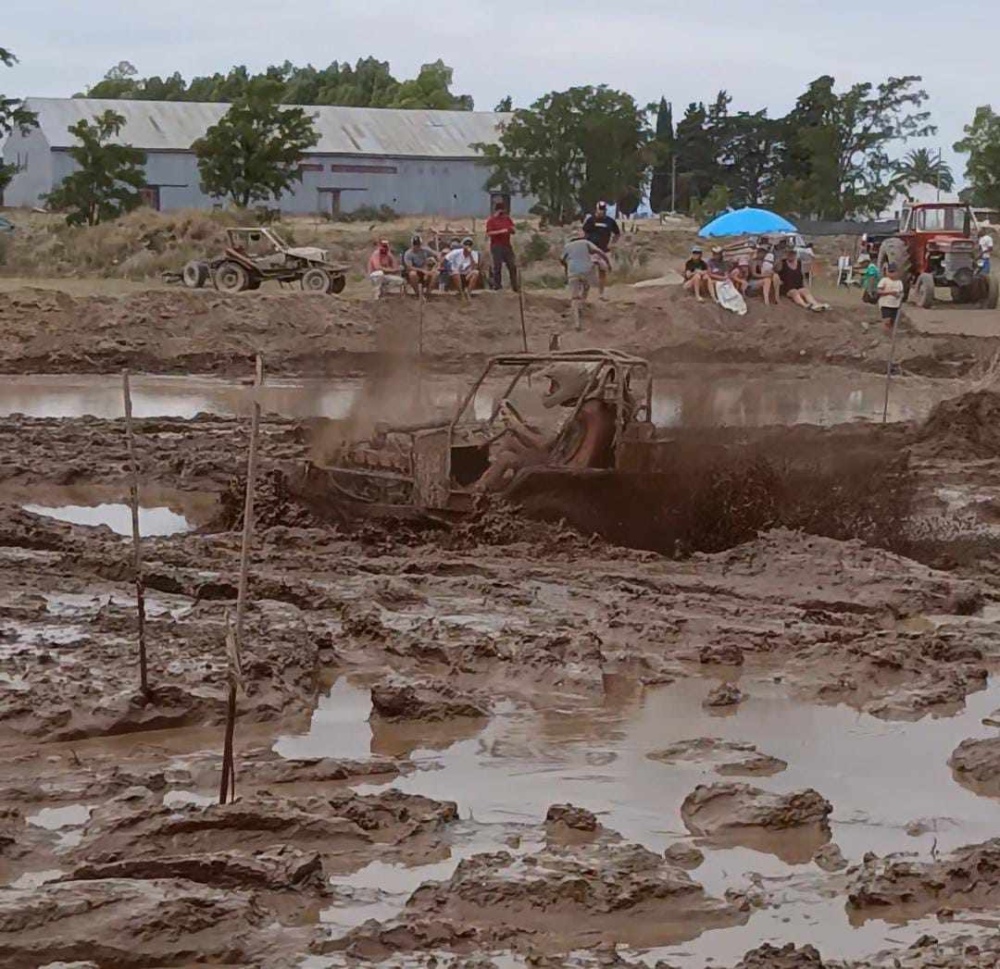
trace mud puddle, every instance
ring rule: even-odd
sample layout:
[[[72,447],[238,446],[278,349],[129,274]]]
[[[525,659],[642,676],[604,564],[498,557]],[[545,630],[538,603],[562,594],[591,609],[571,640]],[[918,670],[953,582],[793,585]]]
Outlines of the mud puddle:
[[[1000,802],[977,796],[956,783],[946,762],[960,740],[995,734],[980,722],[1000,704],[1000,680],[970,697],[963,713],[951,718],[891,724],[844,707],[816,706],[793,700],[766,671],[746,671],[739,682],[747,698],[731,715],[715,715],[701,704],[717,681],[691,680],[652,690],[619,691],[600,708],[535,711],[512,704],[498,711],[483,730],[408,747],[417,770],[390,784],[412,794],[455,799],[465,826],[446,864],[383,874],[386,890],[375,897],[358,882],[357,911],[349,898],[341,898],[330,928],[399,913],[414,882],[447,877],[460,859],[486,841],[496,841],[519,829],[528,838],[538,831],[550,804],[568,802],[595,812],[602,826],[657,852],[676,844],[699,847],[706,859],[693,876],[718,898],[728,890],[757,893],[762,905],[746,926],[708,932],[693,943],[654,951],[673,965],[700,969],[713,959],[728,965],[761,941],[813,943],[829,958],[852,958],[872,953],[888,945],[911,942],[930,929],[942,934],[936,919],[899,926],[875,919],[852,927],[841,894],[811,859],[821,843],[833,842],[853,866],[867,853],[911,852],[923,858],[992,837],[1000,820]],[[829,839],[781,835],[768,842],[725,843],[692,837],[681,820],[680,805],[697,785],[738,780],[777,794],[814,788],[834,805]],[[280,739],[275,749],[286,756],[359,757],[405,746],[405,729],[368,720],[371,706],[367,689],[340,679],[318,708],[306,735]],[[648,756],[673,744],[702,737],[755,745],[760,752],[785,761],[788,769],[770,776],[722,777],[707,758],[662,763]],[[359,792],[381,790],[379,786],[361,785]]]
[[[731,367],[703,364],[691,364],[671,369],[654,379],[654,421],[661,426],[757,426],[805,423],[823,425],[882,418],[885,382],[881,376],[835,368],[805,368],[767,365]],[[259,394],[264,412],[291,418],[346,419],[372,395],[373,383],[379,384],[379,410],[397,420],[429,419],[451,417],[470,386],[466,376],[424,375],[414,370],[403,374],[395,372],[387,384],[383,377],[280,380],[269,382]],[[85,416],[112,419],[123,417],[120,379],[116,376],[8,376],[0,390],[0,417],[16,413],[39,418],[77,418]],[[193,376],[136,376],[131,383],[135,416],[193,418],[198,412],[229,417],[248,414],[252,397],[246,383]],[[917,420],[926,416],[937,402],[968,388],[956,381],[904,376],[894,378],[889,404],[889,421]],[[488,417],[505,388],[509,377],[485,384],[473,402],[472,410],[479,419]],[[521,404],[540,391],[537,384],[514,397]]]
[[[119,535],[128,536],[132,534],[131,508],[124,504],[100,504],[95,506],[71,505],[53,507],[33,504],[23,505],[23,510],[45,517],[72,524],[88,526],[106,526]],[[138,513],[140,534],[144,537],[159,537],[180,534],[191,530],[193,526],[186,518],[165,507],[140,507]]]

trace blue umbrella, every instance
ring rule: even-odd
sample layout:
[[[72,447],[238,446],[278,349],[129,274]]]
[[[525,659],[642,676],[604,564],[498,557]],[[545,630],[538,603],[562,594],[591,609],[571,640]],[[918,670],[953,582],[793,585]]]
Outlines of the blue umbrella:
[[[797,232],[796,227],[786,219],[768,210],[747,207],[742,209],[730,211],[714,219],[699,230],[699,237],[714,237],[775,232]]]

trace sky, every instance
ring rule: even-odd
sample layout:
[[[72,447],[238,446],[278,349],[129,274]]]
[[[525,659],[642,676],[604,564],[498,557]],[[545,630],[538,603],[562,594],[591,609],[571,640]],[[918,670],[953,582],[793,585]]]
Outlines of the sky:
[[[318,66],[372,55],[389,62],[396,78],[414,77],[421,64],[441,58],[454,69],[454,92],[472,94],[477,108],[489,110],[507,93],[520,108],[546,92],[583,84],[606,84],[630,92],[642,105],[664,96],[674,103],[675,120],[691,100],[710,100],[721,87],[733,95],[732,111],[768,108],[773,117],[786,112],[813,78],[831,73],[841,88],[856,82],[906,74],[921,74],[939,135],[925,143],[942,149],[958,177],[965,161],[950,150],[980,103],[1000,103],[1000,60],[991,53],[999,31],[994,0],[963,0],[959,29],[939,0],[908,0],[905,6],[858,0],[799,0],[771,5],[745,0],[615,2],[611,0],[469,0],[444,4],[416,4],[409,0],[167,0],[2,0],[0,46],[12,50],[21,61],[12,69],[0,69],[0,91],[9,96],[69,96],[88,87],[122,59],[132,62],[141,75],[208,74],[242,63],[254,71],[286,60]]]

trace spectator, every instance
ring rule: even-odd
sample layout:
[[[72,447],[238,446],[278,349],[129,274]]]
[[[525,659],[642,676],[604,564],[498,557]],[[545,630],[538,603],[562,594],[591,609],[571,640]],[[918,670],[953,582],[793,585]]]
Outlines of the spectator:
[[[374,297],[377,301],[391,289],[398,291],[402,288],[403,283],[402,278],[399,274],[399,264],[395,256],[392,252],[388,240],[382,239],[376,245],[369,259],[367,269],[369,278],[373,285]]]
[[[451,252],[461,248],[461,241],[458,237],[454,237],[437,252],[438,260],[437,264],[438,270],[438,288],[442,291],[447,291],[452,288],[453,283],[451,270],[448,261],[448,257]]]
[[[424,294],[429,295],[435,286],[437,278],[437,258],[434,252],[429,248],[424,246],[420,235],[414,235],[411,241],[411,246],[404,254],[403,260],[407,280],[416,295]]]
[[[512,290],[518,292],[518,274],[515,256],[510,237],[516,233],[516,226],[506,211],[503,201],[496,203],[494,213],[486,222],[486,235],[489,242],[492,267],[491,289],[498,291],[502,289],[502,279],[503,265],[507,266]]]
[[[716,297],[715,286],[719,283],[729,278],[729,272],[723,254],[723,249],[717,246],[712,248],[711,255],[707,265],[707,275],[713,298]]]
[[[595,260],[600,298],[604,299],[608,273],[611,268],[610,254],[613,244],[621,237],[621,230],[615,219],[607,214],[607,202],[599,201],[596,207],[595,213],[587,215],[582,226],[584,237],[604,255],[604,260]]]
[[[807,287],[811,287],[813,280],[813,273],[815,258],[813,243],[809,242],[805,242],[802,247],[796,249],[802,267],[804,279]]]
[[[862,253],[859,258],[859,266],[863,267],[861,275],[862,298],[865,303],[874,303],[878,302],[877,290],[881,275],[877,266],[873,261],[869,253]]]
[[[983,275],[988,276],[991,274],[991,258],[994,245],[994,241],[991,234],[986,229],[982,229],[978,243],[979,247],[979,256]]]
[[[895,263],[888,263],[885,267],[885,272],[877,285],[878,303],[881,317],[890,332],[897,322],[904,294],[904,284],[899,277],[898,268]]]
[[[683,289],[694,292],[698,302],[704,302],[704,298],[701,294],[703,287],[706,296],[710,295],[708,279],[708,267],[703,258],[703,249],[699,246],[694,246],[691,250],[691,256],[685,263],[683,269]]]
[[[566,245],[560,260],[565,268],[576,330],[582,329],[582,306],[587,300],[595,273],[595,264],[598,269],[602,266],[607,270],[610,266],[607,255],[595,244],[585,237],[585,230],[581,228]]]
[[[763,245],[758,245],[750,265],[750,276],[746,289],[746,295],[754,295],[762,293],[765,305],[770,305],[772,294],[774,298],[774,306],[778,303],[778,288],[775,284],[775,257],[773,252]]]
[[[797,305],[815,311],[821,311],[829,308],[829,305],[816,300],[805,284],[803,268],[795,249],[789,249],[786,254],[785,258],[778,272],[783,292]]]
[[[736,265],[729,274],[729,278],[740,294],[744,295],[750,280],[750,257],[745,255],[739,257]]]
[[[474,242],[471,237],[467,237],[461,241],[460,245],[450,251],[445,258],[444,263],[450,278],[451,286],[464,294],[471,290],[481,288],[480,255],[474,248]]]

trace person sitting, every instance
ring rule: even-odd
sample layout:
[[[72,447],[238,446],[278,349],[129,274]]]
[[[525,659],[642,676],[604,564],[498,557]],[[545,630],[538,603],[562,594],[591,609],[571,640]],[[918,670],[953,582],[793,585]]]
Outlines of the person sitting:
[[[430,295],[436,283],[437,277],[437,258],[434,252],[429,248],[424,246],[420,235],[413,235],[411,242],[411,246],[404,254],[403,260],[407,280],[415,295]]]
[[[470,237],[466,237],[460,244],[447,253],[444,262],[449,274],[451,286],[463,294],[473,290],[481,288],[480,254],[474,249],[474,240]]]
[[[541,466],[579,468],[607,467],[616,428],[615,407],[602,398],[602,389],[595,386],[593,370],[589,367],[576,364],[556,364],[544,371],[542,375],[548,382],[548,388],[541,398],[545,408],[576,408],[570,423],[565,425],[553,436],[549,437],[527,423],[507,401],[503,401],[498,414],[507,426],[499,441],[488,468],[473,489],[480,492],[500,491],[521,469]],[[577,409],[582,396],[586,399]]]
[[[774,274],[775,258],[773,253],[764,245],[758,245],[755,250],[754,256],[750,263],[750,274],[744,295],[755,295],[759,293],[763,295],[765,305],[770,305],[772,294],[774,298],[774,304],[777,305],[778,295]]]
[[[403,283],[402,278],[399,274],[400,268],[396,257],[392,252],[388,240],[382,239],[376,245],[369,259],[367,268],[368,276],[373,285],[375,300],[379,299],[388,291],[393,289],[397,291],[401,290]]]
[[[713,297],[716,297],[715,288],[717,284],[729,278],[729,272],[723,254],[723,249],[717,246],[712,248],[711,255],[707,265],[707,277]]]
[[[786,253],[784,261],[778,271],[782,292],[798,306],[815,311],[821,311],[829,308],[829,304],[820,302],[814,297],[805,284],[803,267],[795,250],[790,248]]]
[[[750,281],[751,272],[749,256],[740,256],[735,267],[731,271],[729,275],[730,280],[741,295],[745,295],[747,287]]]
[[[706,296],[710,296],[708,277],[708,267],[703,258],[703,249],[699,246],[694,246],[691,250],[691,256],[685,263],[683,269],[683,289],[694,293],[699,302],[704,302],[703,289]]]
[[[453,251],[461,247],[461,240],[457,237],[453,237],[450,242],[442,246],[437,254],[438,258],[438,288],[443,292],[448,291],[452,286],[452,274],[448,262],[448,255]]]

